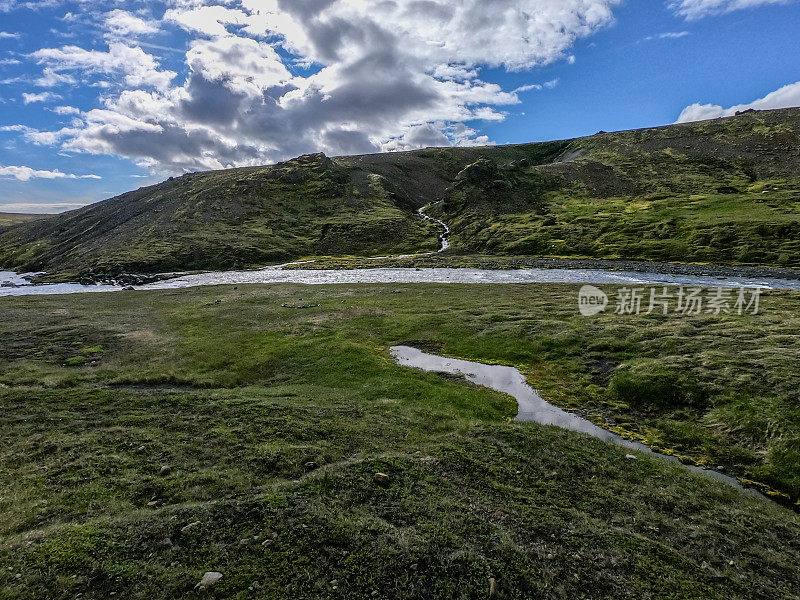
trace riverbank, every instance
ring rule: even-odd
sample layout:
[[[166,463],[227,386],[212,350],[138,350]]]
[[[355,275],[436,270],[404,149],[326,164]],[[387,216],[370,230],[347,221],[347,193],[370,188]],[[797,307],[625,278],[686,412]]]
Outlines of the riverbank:
[[[286,269],[324,269],[405,268],[470,268],[492,270],[507,270],[533,268],[540,269],[582,269],[637,272],[645,273],[701,276],[751,278],[770,278],[800,280],[800,268],[778,267],[768,267],[756,265],[723,265],[646,261],[583,259],[554,257],[501,256],[453,253],[421,254],[398,257],[350,258],[327,257],[287,265]]]
[[[0,298],[0,427],[5,445],[0,456],[0,588],[4,598],[84,597],[169,598],[188,594],[207,570],[224,574],[208,597],[358,597],[407,598],[487,596],[491,577],[504,598],[577,598],[591,588],[597,598],[768,598],[800,595],[800,516],[669,464],[577,434],[537,425],[508,422],[517,410],[512,398],[453,379],[396,366],[388,347],[405,343],[439,354],[519,367],[545,398],[568,410],[614,419],[612,426],[657,447],[795,495],[800,486],[794,451],[800,438],[796,339],[800,299],[796,292],[765,291],[760,315],[601,315],[588,319],[577,315],[577,285],[363,285],[307,286],[275,284],[71,296]]]

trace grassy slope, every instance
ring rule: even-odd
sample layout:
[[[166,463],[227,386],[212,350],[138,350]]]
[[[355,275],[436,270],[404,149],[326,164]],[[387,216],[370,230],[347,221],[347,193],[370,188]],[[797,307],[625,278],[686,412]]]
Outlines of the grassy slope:
[[[222,269],[263,265],[311,254],[375,254],[436,249],[436,229],[415,216],[416,205],[375,174],[345,167],[322,156],[310,156],[272,167],[241,169],[189,175],[146,188],[43,222],[17,227],[0,236],[0,263],[20,271],[46,270],[59,273],[63,279],[95,273],[113,275],[123,272],[160,272],[201,268]]]
[[[10,213],[6,213],[0,212],[0,229],[21,223],[25,223],[41,219],[47,218],[54,215],[42,214],[32,214]]]
[[[407,153],[337,158],[306,157],[275,166],[188,175],[43,222],[22,225],[0,235],[0,265],[20,271],[45,270],[62,279],[78,276],[207,268],[218,269],[261,265],[311,255],[379,255],[436,249],[436,228],[418,219],[413,211],[431,201],[444,200],[435,210],[453,226],[453,252],[546,256],[567,256],[796,266],[800,260],[800,108],[745,114],[734,118],[540,144],[471,149],[430,149]]]
[[[643,317],[576,317],[574,286],[228,286],[224,287],[126,294],[0,299],[0,415],[0,598],[109,598],[172,598],[185,596],[206,569],[226,574],[209,597],[330,598],[486,598],[489,576],[498,579],[501,598],[800,598],[800,516],[655,459],[626,460],[624,450],[557,429],[506,422],[515,409],[508,398],[461,382],[396,366],[386,354],[389,344],[408,341],[446,354],[523,366],[535,386],[561,404],[611,416],[657,443],[766,481],[796,495],[800,484],[797,346],[798,294],[769,293],[761,316]],[[372,482],[377,471],[391,475],[388,487]],[[631,378],[654,384],[639,396]]]
[[[734,118],[660,128],[600,135],[572,141],[565,147],[561,162],[538,166],[533,163],[484,164],[463,172],[439,212],[452,225],[454,247],[473,252],[611,258],[797,266],[800,260],[800,109],[745,114]]]

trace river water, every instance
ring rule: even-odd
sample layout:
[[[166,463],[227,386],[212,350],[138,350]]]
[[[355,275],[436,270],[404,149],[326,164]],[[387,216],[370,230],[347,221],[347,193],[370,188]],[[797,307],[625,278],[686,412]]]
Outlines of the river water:
[[[401,365],[427,371],[462,376],[469,382],[510,395],[518,401],[518,413],[515,420],[554,426],[583,433],[620,446],[680,464],[689,469],[727,484],[755,496],[764,497],[754,490],[742,487],[737,480],[717,471],[704,469],[691,465],[684,465],[675,457],[655,453],[645,445],[625,439],[590,422],[577,415],[563,410],[547,402],[528,384],[524,375],[516,368],[498,365],[492,365],[432,355],[408,346],[395,346],[390,349],[396,361]]]
[[[268,284],[289,283],[315,285],[342,284],[404,284],[437,283],[504,284],[550,283],[656,285],[674,285],[712,287],[760,287],[766,289],[800,290],[800,281],[783,279],[703,276],[649,273],[632,271],[611,271],[596,269],[528,269],[502,270],[438,268],[383,268],[348,270],[287,269],[280,266],[256,270],[210,272],[187,275],[136,287],[140,290],[175,289],[232,284]],[[99,292],[118,292],[122,286],[100,285],[83,285],[75,283],[31,285],[26,278],[33,274],[22,275],[0,270],[0,296],[10,296]]]

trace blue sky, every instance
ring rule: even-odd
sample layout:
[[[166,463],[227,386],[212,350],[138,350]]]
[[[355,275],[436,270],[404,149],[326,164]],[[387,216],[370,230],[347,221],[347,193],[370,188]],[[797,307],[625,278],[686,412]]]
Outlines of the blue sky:
[[[494,0],[397,0],[379,3],[361,0],[179,0],[160,2],[101,0],[0,0],[0,211],[58,213],[187,171],[269,163],[312,151],[340,154],[400,150],[426,146],[521,143],[723,116],[745,107],[772,108],[800,105],[800,2],[767,0]]]

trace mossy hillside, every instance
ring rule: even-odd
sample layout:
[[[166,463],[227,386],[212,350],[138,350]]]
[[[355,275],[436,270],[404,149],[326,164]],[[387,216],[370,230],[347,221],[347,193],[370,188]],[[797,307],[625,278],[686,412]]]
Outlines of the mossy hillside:
[[[323,156],[311,156],[277,166],[188,175],[22,229],[16,228],[3,236],[0,262],[24,271],[46,270],[61,273],[61,279],[91,274],[112,275],[127,271],[145,273],[198,269],[225,269],[259,266],[305,255],[346,253],[367,255],[398,251],[411,252],[436,248],[435,229],[414,215],[413,207],[395,199],[383,186],[380,178],[350,172]]]
[[[735,118],[654,129],[607,134],[571,141],[558,161],[548,164],[494,163],[494,170],[476,178],[460,175],[438,214],[452,225],[454,249],[486,253],[730,263],[792,266],[800,259],[800,187],[797,110],[745,114]]]
[[[46,218],[53,215],[26,214],[18,213],[6,213],[0,212],[0,229],[21,223],[25,223],[36,220]]]
[[[603,133],[582,139],[501,147],[432,149],[411,152],[329,159],[318,154],[273,166],[191,174],[48,220],[18,225],[0,234],[0,265],[20,271],[46,270],[52,279],[100,278],[126,271],[147,272],[254,267],[311,256],[375,256],[436,250],[438,229],[415,215],[419,207],[434,203],[431,211],[452,226],[452,253],[600,258],[781,266],[797,266],[800,252],[800,108],[742,114],[733,118],[620,133]]]
[[[200,288],[192,290],[0,299],[5,316],[0,326],[0,426],[5,446],[0,457],[0,598],[122,597],[165,598],[187,594],[207,569],[225,573],[210,597],[392,597],[485,597],[493,576],[503,597],[766,598],[798,596],[800,520],[792,512],[654,458],[626,459],[626,450],[553,428],[507,422],[516,409],[511,398],[458,381],[397,366],[387,353],[390,344],[409,343],[446,355],[519,366],[546,398],[645,438],[651,443],[794,494],[799,486],[796,331],[798,294],[772,291],[763,299],[761,315],[578,317],[575,286],[386,285],[313,287],[282,285]],[[390,475],[386,487],[373,481],[376,471]]]

